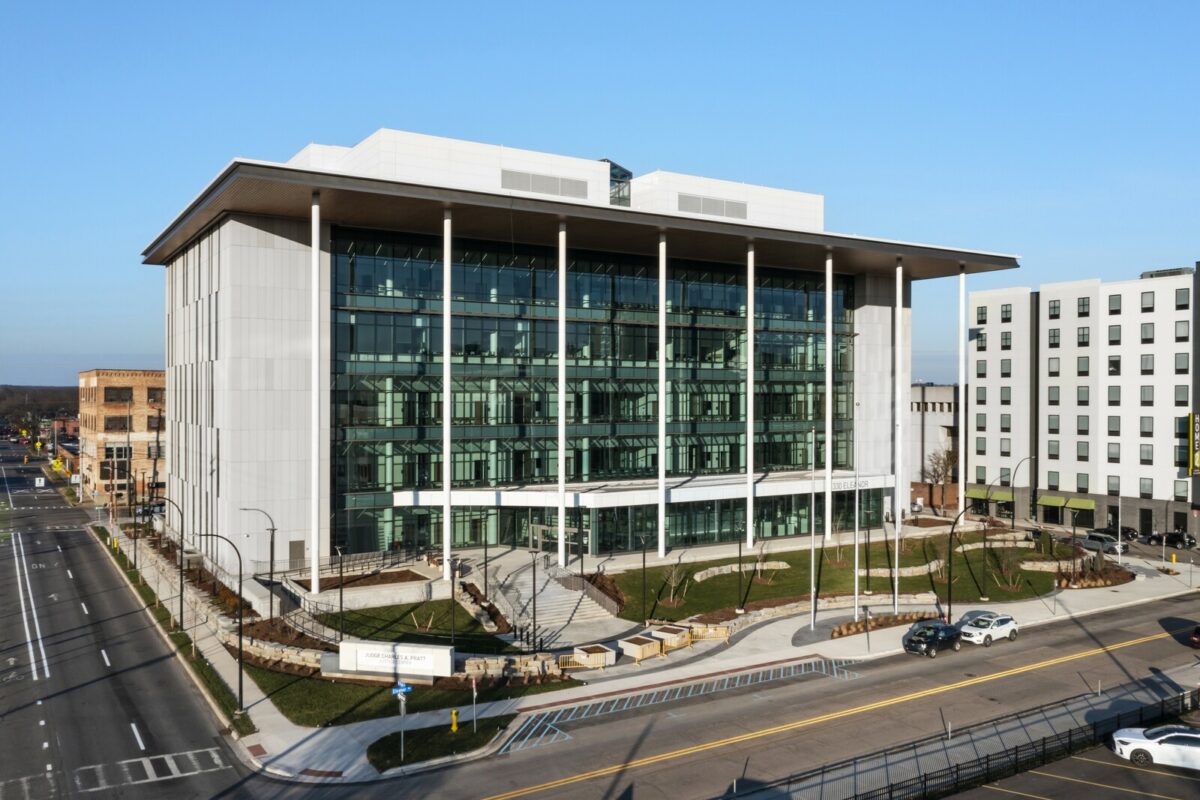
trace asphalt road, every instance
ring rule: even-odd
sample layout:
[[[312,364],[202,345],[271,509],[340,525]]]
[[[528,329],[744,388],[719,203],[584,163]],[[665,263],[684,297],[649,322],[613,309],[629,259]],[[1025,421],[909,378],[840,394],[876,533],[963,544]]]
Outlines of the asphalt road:
[[[0,447],[0,571],[0,775],[0,798],[102,797],[209,797],[239,777],[234,758],[221,738],[217,719],[128,589],[100,542],[80,528],[86,517],[50,489],[38,490],[34,484],[41,468],[21,465],[22,449],[4,442]]]

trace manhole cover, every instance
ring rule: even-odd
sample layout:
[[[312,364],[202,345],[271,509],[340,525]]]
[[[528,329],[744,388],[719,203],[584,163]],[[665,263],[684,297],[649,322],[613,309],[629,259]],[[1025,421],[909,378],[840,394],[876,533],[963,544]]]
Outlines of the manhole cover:
[[[973,673],[964,673],[964,676],[968,678],[972,678],[977,677],[977,674]]]

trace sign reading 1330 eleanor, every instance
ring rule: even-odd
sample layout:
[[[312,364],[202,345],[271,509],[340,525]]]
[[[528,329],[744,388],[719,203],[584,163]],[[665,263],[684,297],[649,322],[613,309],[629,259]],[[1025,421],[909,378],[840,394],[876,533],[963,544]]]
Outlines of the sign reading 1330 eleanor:
[[[454,648],[447,646],[404,644],[346,639],[339,645],[339,671],[344,672],[365,672],[398,676],[429,679],[452,675],[454,659]]]

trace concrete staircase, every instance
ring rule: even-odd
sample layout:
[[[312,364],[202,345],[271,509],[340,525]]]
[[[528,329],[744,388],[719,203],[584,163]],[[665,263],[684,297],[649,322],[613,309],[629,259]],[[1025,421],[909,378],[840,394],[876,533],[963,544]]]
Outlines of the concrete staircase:
[[[615,619],[607,610],[589,598],[581,591],[572,591],[561,585],[554,576],[559,570],[545,569],[540,564],[537,570],[536,601],[537,623],[540,635],[544,636],[547,644],[557,640],[568,626],[596,622],[610,622]],[[523,625],[531,624],[535,591],[532,568],[527,565],[509,574],[500,576],[499,588],[518,618],[513,622]]]

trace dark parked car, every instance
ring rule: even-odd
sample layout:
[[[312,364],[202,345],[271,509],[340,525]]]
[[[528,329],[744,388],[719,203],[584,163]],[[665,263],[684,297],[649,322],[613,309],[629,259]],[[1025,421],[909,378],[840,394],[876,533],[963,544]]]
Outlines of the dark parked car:
[[[1169,532],[1171,533],[1152,535],[1147,538],[1148,543],[1154,545],[1159,545],[1163,543],[1165,535],[1166,545],[1176,549],[1189,549],[1196,546],[1196,539],[1188,533],[1181,531]]]
[[[1192,630],[1190,637],[1190,643],[1192,647],[1200,649],[1200,626],[1198,626]]]
[[[1123,542],[1136,541],[1141,538],[1141,534],[1136,529],[1129,526],[1120,526],[1120,537]],[[1118,537],[1118,528],[1114,525],[1108,525],[1108,526],[1096,529],[1096,532],[1105,533],[1114,537]]]
[[[940,650],[949,648],[957,651],[961,649],[961,632],[957,627],[939,622],[925,622],[918,625],[908,636],[904,645],[907,652],[925,655],[931,658],[935,658]]]

